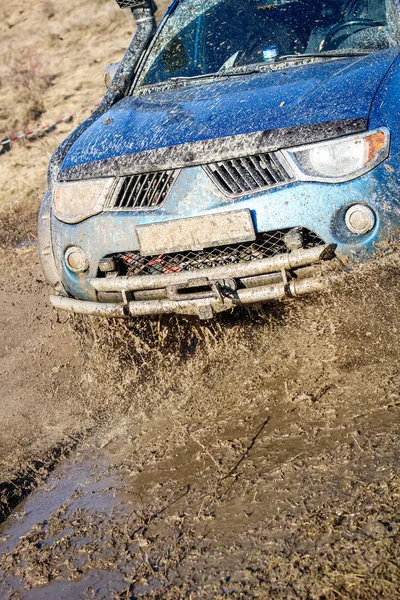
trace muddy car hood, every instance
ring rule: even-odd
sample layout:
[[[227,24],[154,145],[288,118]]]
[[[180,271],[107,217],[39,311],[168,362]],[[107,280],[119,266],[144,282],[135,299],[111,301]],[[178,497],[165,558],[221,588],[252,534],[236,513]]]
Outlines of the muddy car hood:
[[[304,143],[366,129],[371,103],[382,80],[398,54],[398,49],[390,49],[366,57],[334,60],[287,68],[259,74],[228,78],[194,85],[124,98],[83,133],[66,156],[60,172],[60,179],[75,179],[132,173],[158,168],[169,168],[202,163],[247,153]]]

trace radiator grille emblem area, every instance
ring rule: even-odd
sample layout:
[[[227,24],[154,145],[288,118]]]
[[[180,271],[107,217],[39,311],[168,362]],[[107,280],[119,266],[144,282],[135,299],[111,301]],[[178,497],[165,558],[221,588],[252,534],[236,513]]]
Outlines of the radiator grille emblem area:
[[[107,207],[110,210],[142,210],[159,207],[165,200],[179,172],[176,170],[169,170],[150,173],[139,174],[126,177],[120,178],[110,201]]]
[[[223,194],[229,197],[236,197],[258,192],[272,187],[285,184],[294,180],[294,176],[290,171],[289,167],[285,165],[283,160],[279,153],[265,153],[258,155],[235,159],[226,160],[208,165],[204,167],[206,172]]]
[[[197,251],[189,251],[142,257],[139,252],[125,252],[111,255],[117,262],[120,275],[146,275],[165,274],[186,271],[195,271],[266,258],[290,251],[285,242],[285,236],[289,230],[285,229],[259,234],[255,241],[214,247]],[[302,228],[303,248],[310,248],[325,244],[315,233]]]

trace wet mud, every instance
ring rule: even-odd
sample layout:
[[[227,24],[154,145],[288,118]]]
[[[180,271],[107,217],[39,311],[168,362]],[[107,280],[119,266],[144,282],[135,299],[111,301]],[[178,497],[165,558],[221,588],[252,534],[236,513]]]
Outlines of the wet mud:
[[[233,314],[209,324],[177,319],[121,323],[87,319],[73,320],[74,335],[79,338],[90,390],[82,400],[98,417],[97,432],[51,474],[45,485],[37,489],[2,526],[0,537],[0,596],[6,598],[223,598],[397,598],[400,594],[400,519],[399,434],[400,422],[399,319],[400,293],[398,252],[390,252],[346,275],[334,290],[305,300],[267,306],[258,312]]]
[[[343,597],[396,597],[398,592],[398,551],[399,521],[393,502],[400,494],[398,431],[396,408],[379,409],[367,416],[357,414],[341,432],[334,428],[302,441],[293,417],[279,424],[282,406],[277,406],[259,426],[222,429],[213,445],[194,436],[172,454],[167,451],[161,460],[146,460],[143,470],[131,456],[132,446],[115,439],[107,449],[86,450],[55,470],[44,487],[24,502],[0,531],[1,596],[7,598],[64,598],[209,597]],[[364,587],[355,593],[357,582]]]

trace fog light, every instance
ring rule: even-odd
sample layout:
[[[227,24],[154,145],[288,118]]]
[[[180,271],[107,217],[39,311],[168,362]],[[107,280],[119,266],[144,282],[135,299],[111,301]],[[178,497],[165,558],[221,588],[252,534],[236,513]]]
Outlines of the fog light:
[[[82,249],[78,247],[72,246],[67,249],[65,253],[65,261],[69,269],[74,272],[77,273],[83,272],[87,270],[89,266],[89,263],[85,253]]]
[[[350,207],[347,211],[345,215],[345,223],[347,227],[352,233],[360,235],[364,234],[372,230],[375,224],[376,218],[374,213],[371,208],[361,204],[357,204]]]

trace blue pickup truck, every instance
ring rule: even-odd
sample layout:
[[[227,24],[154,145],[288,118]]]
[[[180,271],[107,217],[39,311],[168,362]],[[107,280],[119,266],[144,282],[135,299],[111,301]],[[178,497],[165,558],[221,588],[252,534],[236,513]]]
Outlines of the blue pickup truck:
[[[399,196],[400,142],[400,3],[394,0],[175,0],[156,29],[153,0],[116,0],[121,7],[132,9],[137,31],[98,109],[61,144],[49,163],[47,189],[39,216],[39,245],[44,274],[54,290],[51,300],[55,307],[79,313],[121,317],[171,313],[196,315],[205,319],[236,306],[296,296],[324,288],[337,267],[372,257],[381,244],[397,237],[400,223]]]

